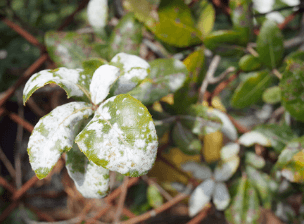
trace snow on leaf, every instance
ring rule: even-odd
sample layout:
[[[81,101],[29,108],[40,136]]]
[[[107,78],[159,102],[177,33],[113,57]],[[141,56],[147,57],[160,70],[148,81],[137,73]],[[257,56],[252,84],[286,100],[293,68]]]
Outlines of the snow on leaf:
[[[81,69],[69,69],[62,67],[57,69],[52,70],[46,69],[48,70],[43,70],[31,76],[31,77],[27,82],[23,91],[23,103],[25,104],[29,97],[38,89],[48,84],[53,83],[57,84],[65,90],[67,94],[68,98],[72,97],[78,98],[82,98],[87,99],[84,92],[86,90],[81,86],[80,77],[80,73],[84,71]]]
[[[90,86],[90,90],[92,101],[94,104],[98,104],[102,102],[107,96],[113,83],[116,81],[119,76],[119,68],[116,67],[111,65],[101,65],[94,73]]]
[[[99,30],[104,27],[106,26],[108,17],[108,1],[106,0],[90,0],[90,2],[88,4],[87,11],[88,19],[90,24],[94,29]]]
[[[270,147],[271,145],[271,141],[264,135],[259,132],[255,131],[251,131],[244,134],[239,138],[239,143],[243,145],[248,147],[253,145],[255,144],[259,144],[263,146]]]
[[[124,53],[119,53],[112,58],[111,63],[121,69],[121,75],[119,79],[118,80],[117,86],[114,92],[115,95],[128,92],[138,85],[138,83],[146,78],[149,72],[150,65],[144,60],[137,56]]]
[[[234,174],[238,167],[240,162],[240,158],[237,156],[232,156],[234,157],[230,157],[227,161],[222,161],[224,162],[216,166],[214,173],[214,177],[216,181],[226,181]]]
[[[156,157],[158,142],[155,127],[151,116],[146,107],[139,101],[127,94],[122,94],[110,98],[101,104],[96,112],[94,117],[83,130],[78,135],[75,140],[81,150],[88,158],[96,164],[110,170],[119,172],[127,176],[139,176],[147,173],[151,169]]]
[[[66,155],[66,167],[69,175],[73,180],[77,189],[84,197],[89,198],[101,198],[107,195],[109,191],[109,170],[103,168],[103,167],[99,166],[88,160],[84,154],[79,150],[78,146],[74,143],[73,147]]]
[[[226,144],[223,148],[222,146],[221,153],[221,159],[224,161],[228,161],[229,159],[230,158],[237,155],[238,154],[240,149],[240,145],[236,143],[230,143]]]
[[[227,207],[230,201],[230,196],[227,188],[225,184],[220,182],[215,184],[213,199],[214,204],[217,209],[222,211],[223,210]]]
[[[200,211],[204,208],[211,199],[214,189],[215,184],[214,180],[210,179],[207,179],[207,180],[200,184],[193,192],[190,197],[189,204],[189,216],[193,217],[194,216]]]
[[[212,172],[210,168],[209,167],[202,164],[198,164],[197,162],[191,161],[182,165],[182,169],[185,171],[189,171],[192,172],[193,176],[196,178],[203,180],[210,178],[211,178],[212,174]]]
[[[72,148],[73,142],[78,130],[79,125],[81,125],[82,121],[87,118],[93,113],[90,108],[90,104],[83,102],[73,102],[57,107],[53,111],[42,118],[40,120],[35,126],[28,143],[28,152],[31,165],[36,174],[39,179],[46,177],[58,160],[63,152],[67,152]]]

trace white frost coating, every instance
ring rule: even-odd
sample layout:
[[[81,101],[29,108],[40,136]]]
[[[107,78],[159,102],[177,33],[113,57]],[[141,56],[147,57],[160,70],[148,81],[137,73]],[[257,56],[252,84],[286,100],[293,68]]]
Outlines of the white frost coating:
[[[151,67],[150,66],[146,61],[137,56],[124,53],[119,53],[112,58],[111,62],[119,62],[123,64],[123,71],[124,69],[123,75],[119,78],[118,82],[118,86],[114,93],[116,95],[129,92],[131,90],[135,87],[138,83],[131,80],[132,78],[136,78],[139,82],[140,81],[147,77],[148,74],[147,69]]]
[[[70,97],[71,96],[76,96],[80,97],[84,95],[84,94],[79,88],[76,84],[77,84],[79,80],[80,74],[83,70],[84,69],[68,69],[66,68],[62,67],[57,70],[53,71],[48,69],[47,70],[43,70],[31,76],[31,77],[27,82],[23,91],[23,95],[27,95],[33,88],[42,87],[48,82],[53,81],[56,83],[64,85],[69,92]]]
[[[189,204],[189,216],[193,217],[194,216],[200,211],[201,211],[204,207],[211,199],[211,197],[213,193],[215,183],[214,180],[211,179],[207,179],[207,180],[200,184],[194,191],[191,195],[190,197]]]
[[[51,169],[55,165],[64,149],[67,150],[72,147],[75,135],[75,126],[79,124],[83,120],[84,116],[89,116],[94,112],[90,109],[83,109],[91,105],[83,102],[72,102],[67,104],[60,106],[54,109],[51,113],[40,119],[40,121],[36,124],[31,136],[29,140],[28,147],[30,158],[30,162],[32,167],[35,171],[40,168],[44,168]]]
[[[109,112],[109,107],[105,107],[104,105],[104,108],[101,104],[101,106],[99,106],[97,110],[97,114],[101,116],[101,119],[110,120],[111,118],[111,116]],[[107,100],[106,102],[108,102]]]
[[[221,153],[221,159],[224,161],[228,161],[229,159],[230,158],[237,155],[239,153],[240,149],[240,145],[236,143],[230,143],[226,144],[223,148],[222,146]]]
[[[168,84],[171,91],[174,92],[180,88],[181,88],[184,82],[186,77],[185,78],[185,74],[181,73],[176,73],[178,74],[170,75],[169,78],[169,82]]]
[[[182,169],[185,171],[191,171],[194,177],[202,180],[206,179],[211,178],[212,174],[212,172],[210,168],[209,167],[202,164],[199,164],[195,162],[191,161],[192,162],[188,162],[182,165]]]
[[[179,60],[174,60],[174,67],[177,69],[184,69],[185,67],[184,63]]]
[[[255,144],[259,144],[263,146],[270,147],[271,145],[271,141],[262,134],[256,131],[252,131],[244,134],[239,138],[239,143],[243,145],[248,147],[253,145]]]
[[[89,1],[87,10],[88,18],[90,24],[93,28],[98,29],[105,27],[107,23],[108,15],[108,7],[107,0],[91,0]]]
[[[222,122],[222,126],[221,130],[230,140],[235,141],[237,138],[238,137],[236,128],[235,127],[230,120],[227,115],[219,110],[215,109],[214,108],[211,112],[211,113],[219,118]]]
[[[292,171],[287,169],[283,169],[281,172],[281,175],[285,178],[291,182],[294,182],[295,180],[294,175]]]
[[[109,188],[109,170],[105,169],[102,167],[97,165],[90,161],[85,157],[85,166],[84,164],[85,173],[74,171],[71,164],[67,164],[66,167],[69,175],[73,180],[77,189],[84,197],[89,198],[101,198],[105,196]],[[69,156],[67,152],[66,159],[67,160]]]
[[[216,181],[226,181],[234,174],[237,169],[239,165],[240,160],[239,157],[235,156],[226,161],[222,164],[221,165],[217,165],[214,172],[214,177]]]
[[[223,210],[227,207],[230,201],[230,196],[227,188],[225,184],[223,183],[216,183],[215,185],[213,199],[214,204],[217,209],[222,211]]]
[[[102,65],[94,72],[90,86],[90,91],[93,103],[95,104],[99,104],[100,103],[106,98],[109,93],[110,89],[112,85],[116,80],[119,76],[119,70],[117,67],[109,65]]]

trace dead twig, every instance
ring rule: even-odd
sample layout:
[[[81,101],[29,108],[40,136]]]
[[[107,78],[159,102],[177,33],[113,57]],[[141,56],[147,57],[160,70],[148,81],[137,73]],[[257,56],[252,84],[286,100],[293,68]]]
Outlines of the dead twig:
[[[145,175],[141,177],[143,178],[142,179],[150,185],[151,185],[155,186],[166,200],[170,201],[173,197],[164,189],[156,182],[147,176]]]
[[[0,160],[1,160],[8,171],[10,175],[14,180],[16,176],[16,174],[15,170],[13,166],[6,156],[1,147],[0,148]]]
[[[118,223],[120,219],[126,197],[128,188],[127,187],[128,182],[129,178],[128,177],[124,177],[124,180],[122,185],[121,192],[118,203],[117,209],[115,215],[115,219],[114,217],[113,223]]]
[[[212,206],[210,204],[208,205],[196,216],[188,222],[185,224],[196,224],[200,223],[203,219],[205,219],[211,210]]]

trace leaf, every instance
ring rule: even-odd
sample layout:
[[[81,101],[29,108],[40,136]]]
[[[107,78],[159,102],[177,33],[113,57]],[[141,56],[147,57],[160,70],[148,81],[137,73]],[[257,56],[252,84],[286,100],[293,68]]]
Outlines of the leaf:
[[[221,182],[219,182],[215,184],[214,192],[213,201],[215,205],[216,209],[221,211],[226,209],[229,204],[230,200],[230,196],[227,188],[225,184]]]
[[[202,37],[203,39],[212,31],[215,20],[215,11],[212,5],[206,1],[202,1],[200,4],[200,7],[202,7],[201,13],[198,20],[197,24],[197,28],[201,31]]]
[[[98,32],[102,31],[105,26],[106,26],[108,18],[108,1],[106,0],[90,0],[87,7],[87,12],[88,20],[90,24],[94,29],[97,33]]]
[[[261,62],[260,64],[259,58],[256,57],[252,55],[248,54],[246,55],[245,55],[240,59],[239,64],[240,69],[245,72],[250,72],[259,69],[261,66]]]
[[[150,65],[151,72],[150,73],[145,80],[130,92],[129,93],[130,95],[139,100],[144,104],[147,105],[151,104],[159,100],[163,97],[178,90],[178,89],[182,87],[188,75],[188,71],[186,67],[183,63],[176,59],[157,59],[151,62]]]
[[[77,68],[81,67],[82,62],[91,57],[99,57],[98,53],[94,50],[94,46],[90,41],[90,35],[86,34],[79,34],[75,32],[62,32],[48,31],[45,36],[45,42],[50,58],[59,66],[63,66],[69,68]]]
[[[159,191],[155,185],[149,185],[147,191],[147,198],[150,205],[151,206],[154,208],[156,208],[160,207],[163,203],[163,201],[164,201],[162,196]]]
[[[183,62],[188,70],[189,71],[189,75],[188,76],[190,80],[190,83],[188,84],[194,83],[198,83],[199,85],[202,81],[204,73],[203,66],[204,68],[205,59],[204,48],[199,48],[199,49],[193,52],[186,57]]]
[[[105,169],[102,167],[95,164],[91,161],[87,159],[85,155],[79,150],[78,146],[75,142],[71,150],[67,152],[66,157],[66,167],[69,175],[73,180],[77,189],[84,197],[89,198],[101,198],[107,195],[109,191],[109,170]]]
[[[259,58],[260,62],[269,68],[272,69],[276,68],[281,62],[283,57],[284,51],[283,36],[280,30],[275,22],[271,20],[266,20],[263,24],[260,30],[260,32],[257,39],[257,48],[256,48],[258,55],[259,53]]]
[[[68,98],[73,97],[77,99],[88,101],[89,99],[89,94],[85,88],[86,79],[85,75],[80,74],[84,71],[81,69],[75,69],[59,68],[52,70],[43,70],[31,76],[31,77],[27,82],[24,88],[23,93],[23,101],[24,105],[30,96],[38,89],[48,84],[54,83],[58,85],[64,89],[67,94]]]
[[[185,154],[192,155],[199,154],[202,147],[200,140],[188,129],[185,127],[179,122],[177,122],[173,129],[172,133],[172,137],[173,141],[177,147],[181,149]]]
[[[202,153],[204,160],[208,163],[212,163],[219,160],[220,158],[220,154],[223,143],[223,134],[219,131],[217,131],[212,133],[204,135],[205,136],[199,135],[200,140],[203,140],[204,146],[203,144]]]
[[[207,166],[203,164],[197,162],[191,161],[189,162],[187,162],[182,165],[182,169],[185,171],[190,171],[193,175],[193,177],[198,178],[196,179],[204,180],[212,177],[212,173],[211,169]]]
[[[304,63],[303,61],[295,60],[297,61],[290,60],[286,69],[281,80],[280,81],[281,95],[282,99],[282,103],[286,110],[296,119],[302,121],[304,121],[304,106],[303,102],[304,98]]]
[[[260,125],[256,127],[255,126],[255,131],[257,131],[262,134],[271,141],[271,145],[275,150],[276,152],[280,153],[284,148],[288,142],[297,137],[293,132],[289,126],[285,124],[281,125],[275,124],[269,124],[265,125]]]
[[[146,174],[151,168],[155,161],[158,143],[154,124],[151,116],[146,107],[139,101],[127,94],[122,94],[110,98],[101,104],[97,110],[94,117],[82,131],[78,135],[75,140],[82,152],[86,155],[89,160],[93,161],[96,165],[101,166],[107,169],[118,172],[125,175],[134,177]]]
[[[252,185],[247,178],[243,177],[240,183],[239,182],[238,190],[236,195],[232,201],[231,205],[225,212],[225,216],[228,221],[229,222],[233,224],[255,224],[259,223],[257,221],[259,217],[259,202],[257,193]]]
[[[207,179],[198,186],[193,192],[190,197],[189,204],[189,216],[192,217],[194,216],[205,207],[210,200],[214,190],[215,185],[215,181],[211,179]]]
[[[217,164],[217,165],[214,171],[214,179],[217,181],[227,181],[236,171],[238,167],[240,162],[240,158],[237,156],[233,156],[228,159]]]
[[[239,144],[243,145],[247,147],[249,147],[255,144],[259,144],[263,146],[269,147],[271,146],[271,142],[270,139],[263,134],[257,131],[251,131],[242,135],[238,140]]]
[[[236,108],[240,108],[239,109],[247,107],[259,101],[262,97],[263,92],[272,82],[272,78],[269,73],[268,71],[258,71],[260,72],[256,72],[248,73],[244,81],[239,84],[232,97],[231,101],[231,105]]]
[[[121,52],[122,52],[134,55],[139,55],[140,43],[141,45],[142,39],[142,24],[138,22],[135,18],[133,13],[128,13],[121,19],[112,32],[111,35],[109,42],[109,58],[113,57],[117,54]]]
[[[110,89],[113,84],[118,78],[120,74],[119,68],[116,67],[111,65],[102,65],[95,71],[91,82],[90,87],[91,99],[94,104],[97,105],[99,104],[106,98],[110,91]]]
[[[201,41],[199,37],[199,31],[195,27],[190,10],[183,0],[169,1],[171,0],[162,0],[159,6],[158,13],[158,21],[153,24],[146,23],[149,29],[155,34],[157,38],[167,43],[177,47],[185,47],[200,43]]]
[[[121,75],[120,76],[117,82],[113,87],[114,87],[114,94],[116,95],[129,92],[131,90],[137,86],[139,82],[140,82],[145,79],[148,75],[150,71],[150,65],[144,60],[137,56],[124,53],[119,53],[113,57],[110,64],[120,68]]]
[[[252,5],[251,7],[252,2],[249,0],[231,0],[233,1],[229,1],[229,6],[231,10],[231,19],[233,24],[233,28],[239,32],[241,33],[240,41],[242,45],[246,45],[249,41],[252,34],[252,30],[253,24],[252,17],[249,15],[252,15]]]
[[[264,102],[267,103],[271,104],[275,104],[281,101],[281,90],[279,86],[272,86],[274,87],[267,88],[263,93],[262,97]]]
[[[53,111],[42,118],[39,121],[35,126],[28,143],[28,152],[31,165],[36,174],[39,179],[46,177],[58,160],[63,152],[67,152],[72,148],[74,139],[77,133],[77,129],[84,119],[86,119],[93,114],[90,104],[82,102],[73,102],[57,107]]]
[[[263,157],[259,156],[256,154],[252,152],[246,152],[245,155],[245,163],[252,166],[253,167],[258,169],[262,169],[265,165],[265,161]]]
[[[221,159],[224,161],[229,161],[229,159],[235,157],[233,156],[237,156],[240,150],[240,145],[236,143],[227,143],[223,148],[222,146],[221,153]]]

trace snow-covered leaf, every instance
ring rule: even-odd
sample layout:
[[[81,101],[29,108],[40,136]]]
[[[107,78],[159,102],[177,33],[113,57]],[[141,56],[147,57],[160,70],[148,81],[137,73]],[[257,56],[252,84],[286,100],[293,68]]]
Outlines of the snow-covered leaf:
[[[228,205],[230,201],[230,196],[227,188],[225,184],[221,182],[215,184],[213,199],[215,206],[218,210],[225,210]]]
[[[264,167],[265,165],[265,161],[263,157],[259,156],[256,154],[252,152],[246,152],[245,155],[245,163],[246,163],[258,169],[260,169]]]
[[[212,173],[211,169],[207,166],[193,161],[191,161],[182,165],[182,169],[185,171],[190,171],[193,175],[195,178],[203,180],[210,178],[211,178],[212,174]]]
[[[78,146],[74,142],[72,149],[66,153],[66,167],[69,175],[74,181],[75,185],[77,189],[84,197],[89,198],[101,198],[107,195],[109,191],[109,170],[103,168],[103,167],[99,166],[88,160],[84,154],[79,150]]]
[[[48,70],[43,70],[31,76],[31,78],[27,82],[24,88],[23,93],[23,103],[25,104],[29,97],[38,89],[48,84],[53,83],[58,85],[66,91],[68,98],[73,97],[79,99],[83,99],[88,100],[88,98],[84,92],[87,92],[83,86],[83,81],[81,75],[82,69],[69,69],[61,67],[57,69],[52,70],[46,69]]]
[[[117,79],[119,76],[119,68],[116,67],[111,65],[101,65],[94,73],[90,86],[90,90],[92,102],[97,105],[98,104],[99,104],[106,98],[109,93],[110,89],[113,84]]]
[[[67,152],[72,148],[74,139],[83,120],[88,118],[93,112],[90,104],[82,102],[73,102],[57,107],[53,111],[42,118],[40,120],[35,126],[28,143],[28,152],[31,165],[36,174],[39,179],[46,177],[58,160],[63,152]]]
[[[114,94],[116,95],[129,92],[131,90],[137,86],[139,82],[146,78],[150,70],[150,65],[144,60],[137,56],[124,53],[119,53],[112,58],[111,63],[113,65],[121,69],[120,74],[121,74],[118,80],[116,85],[114,85]]]
[[[259,144],[263,146],[269,147],[271,146],[271,142],[269,138],[268,138],[263,134],[259,132],[255,131],[251,131],[242,135],[239,139],[239,143],[243,145],[248,147],[251,146],[255,144]]]
[[[215,182],[211,179],[207,179],[196,188],[193,192],[190,197],[189,204],[189,216],[193,217],[194,216],[200,211],[204,208],[204,207],[211,199],[212,195],[214,191]]]
[[[221,153],[221,159],[224,161],[228,161],[231,157],[235,156],[239,153],[240,149],[240,145],[236,143],[230,143],[226,144],[223,148],[222,146]]]
[[[97,31],[99,31],[105,27],[107,23],[108,15],[108,1],[106,0],[90,0],[88,4],[87,10],[87,14],[90,25]]]
[[[119,172],[128,176],[139,176],[147,173],[151,169],[156,157],[158,142],[154,124],[151,116],[146,107],[139,101],[127,94],[122,94],[110,98],[101,104],[97,110],[93,119],[88,124],[83,131],[79,133],[75,140],[81,150],[88,158],[96,164],[110,170]]]
[[[238,167],[240,162],[240,158],[237,156],[232,156],[234,157],[230,157],[228,160],[224,161],[216,166],[214,173],[214,177],[216,181],[227,181],[236,171]]]
[[[222,133],[226,135],[230,140],[235,141],[237,138],[238,137],[236,128],[235,127],[230,120],[226,114],[217,109],[214,109],[210,112],[213,114],[217,116],[222,122],[222,127],[221,129]]]

